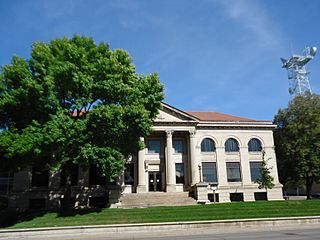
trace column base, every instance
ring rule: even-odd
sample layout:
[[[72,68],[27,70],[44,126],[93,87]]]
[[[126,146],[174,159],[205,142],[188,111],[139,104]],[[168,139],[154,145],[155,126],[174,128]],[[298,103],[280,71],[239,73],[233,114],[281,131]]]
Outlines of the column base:
[[[197,203],[200,204],[206,204],[210,202],[208,198],[208,193],[207,189],[208,187],[208,183],[202,182],[195,184],[196,193],[195,191],[196,195]]]
[[[146,191],[146,185],[138,185],[136,191],[138,193],[145,193]]]
[[[176,185],[172,184],[167,184],[166,188],[166,192],[176,192]]]

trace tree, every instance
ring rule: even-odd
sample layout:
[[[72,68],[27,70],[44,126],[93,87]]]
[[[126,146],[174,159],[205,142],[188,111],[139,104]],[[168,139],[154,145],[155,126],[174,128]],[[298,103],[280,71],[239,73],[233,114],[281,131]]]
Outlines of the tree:
[[[261,189],[263,189],[263,187],[266,191],[266,193],[268,189],[272,189],[274,187],[274,183],[273,182],[274,178],[270,175],[271,171],[270,172],[271,168],[268,168],[267,162],[265,159],[265,152],[263,149],[262,154],[262,160],[260,170],[260,177],[255,182],[259,184],[258,188]]]
[[[311,188],[313,183],[319,180],[320,174],[320,96],[315,94],[305,94],[307,95],[298,96],[293,99],[285,109],[280,109],[275,117],[274,123],[278,126],[274,134],[275,140],[276,152],[279,162],[279,166],[280,180],[286,185],[293,183],[299,185],[303,182],[306,188],[307,198],[311,199]]]
[[[55,169],[75,163],[85,166],[93,164],[100,168],[101,172],[111,181],[117,177],[123,168],[125,158],[134,153],[144,145],[139,141],[139,137],[148,135],[163,100],[163,86],[155,73],[147,76],[137,74],[129,54],[123,50],[111,50],[106,43],[95,44],[94,39],[83,36],[75,36],[71,38],[63,38],[54,40],[49,43],[37,42],[33,44],[30,60],[14,56],[11,63],[1,68],[0,76],[0,140],[0,169],[20,170],[31,165],[35,165],[48,169]]]

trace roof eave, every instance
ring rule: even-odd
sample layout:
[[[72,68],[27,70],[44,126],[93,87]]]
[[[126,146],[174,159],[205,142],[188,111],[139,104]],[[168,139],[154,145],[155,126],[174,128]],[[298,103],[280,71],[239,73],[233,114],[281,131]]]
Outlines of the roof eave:
[[[277,125],[276,125],[271,122],[249,122],[230,122],[212,121],[200,121],[197,126],[200,127],[240,127],[255,127],[268,128],[272,128],[272,129],[276,128]]]

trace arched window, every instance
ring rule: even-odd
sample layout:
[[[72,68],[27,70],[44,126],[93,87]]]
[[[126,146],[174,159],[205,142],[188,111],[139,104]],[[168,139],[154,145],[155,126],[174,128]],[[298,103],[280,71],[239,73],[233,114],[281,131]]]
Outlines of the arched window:
[[[253,138],[249,141],[248,146],[248,151],[251,152],[260,152],[262,149],[261,141],[260,140],[256,138]]]
[[[228,152],[238,152],[239,150],[239,145],[237,141],[238,140],[236,140],[233,138],[229,138],[225,143],[225,151]]]
[[[205,138],[201,143],[201,152],[214,152],[215,150],[215,144],[213,140],[209,138]]]

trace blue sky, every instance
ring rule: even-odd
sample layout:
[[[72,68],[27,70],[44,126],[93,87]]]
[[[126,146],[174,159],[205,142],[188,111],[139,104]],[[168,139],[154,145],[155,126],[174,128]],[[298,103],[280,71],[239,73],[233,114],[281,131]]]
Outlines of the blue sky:
[[[320,49],[320,34],[319,30],[320,16],[320,1],[315,0],[169,0],[48,0],[0,0],[1,31],[0,44],[0,65],[9,64],[14,53],[28,59],[33,41],[47,41],[64,36],[70,37],[76,34],[91,36],[98,42],[103,41],[109,43],[112,49],[121,48],[129,52],[139,73],[148,74],[156,71],[165,87],[165,102],[183,110],[216,111],[261,120],[272,120],[278,109],[287,106],[289,99],[287,73],[281,66],[280,57],[288,58],[292,53],[300,54],[305,46],[316,46]],[[310,72],[310,81],[314,92],[320,93],[320,53],[307,65]]]

